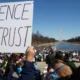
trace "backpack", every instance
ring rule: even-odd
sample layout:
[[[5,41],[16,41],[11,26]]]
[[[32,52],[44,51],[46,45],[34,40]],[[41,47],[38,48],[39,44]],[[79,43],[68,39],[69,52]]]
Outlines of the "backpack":
[[[55,71],[51,73],[50,73],[48,77],[48,80],[59,80],[59,78]]]
[[[60,69],[64,67],[64,65],[63,65],[59,67],[55,70],[55,71],[50,73],[48,76],[48,80],[59,80],[60,79],[59,74],[58,76],[56,72]]]

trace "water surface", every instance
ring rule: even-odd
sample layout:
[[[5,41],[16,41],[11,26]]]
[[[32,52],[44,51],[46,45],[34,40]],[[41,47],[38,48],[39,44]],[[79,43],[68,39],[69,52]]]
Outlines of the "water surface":
[[[55,45],[57,50],[61,50],[74,51],[80,51],[80,45],[77,45],[65,42],[60,42]]]

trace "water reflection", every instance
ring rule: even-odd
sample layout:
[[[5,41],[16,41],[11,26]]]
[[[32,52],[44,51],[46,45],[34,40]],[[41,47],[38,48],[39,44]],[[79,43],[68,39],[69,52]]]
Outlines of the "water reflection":
[[[73,44],[65,42],[60,42],[55,45],[57,50],[61,50],[74,51],[80,51],[80,46],[78,45]]]

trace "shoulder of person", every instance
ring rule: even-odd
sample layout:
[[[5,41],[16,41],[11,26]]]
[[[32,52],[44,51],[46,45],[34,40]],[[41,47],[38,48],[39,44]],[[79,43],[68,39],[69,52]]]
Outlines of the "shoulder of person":
[[[32,65],[33,67],[34,63],[32,62],[30,62],[26,60],[23,62],[24,66],[27,65],[28,66]]]

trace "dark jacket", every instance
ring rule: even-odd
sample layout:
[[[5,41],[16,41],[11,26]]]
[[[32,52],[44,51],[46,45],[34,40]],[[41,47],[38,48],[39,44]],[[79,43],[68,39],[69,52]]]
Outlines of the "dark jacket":
[[[20,80],[36,80],[36,76],[37,77],[39,73],[37,71],[34,66],[34,62],[24,61],[24,65],[22,69],[21,76],[19,79]]]
[[[12,62],[14,61],[9,61],[6,67],[6,73],[7,75],[10,71],[10,73],[16,72],[17,66],[16,68],[16,63]]]
[[[80,67],[78,67],[75,72],[70,78],[70,80],[80,80]]]
[[[6,67],[6,71],[5,74],[6,80],[18,80],[16,78],[12,77],[12,75],[14,72],[18,72],[17,71],[16,63],[12,61],[9,61]]]

